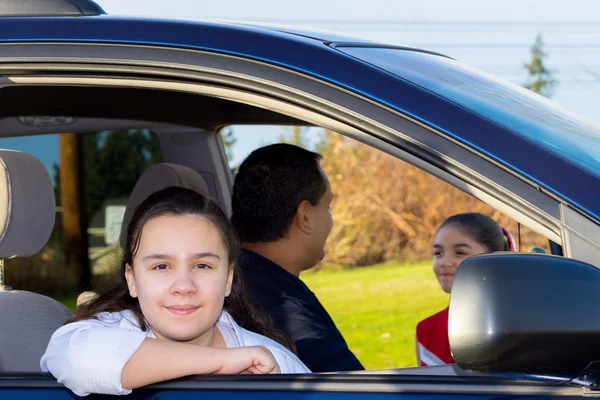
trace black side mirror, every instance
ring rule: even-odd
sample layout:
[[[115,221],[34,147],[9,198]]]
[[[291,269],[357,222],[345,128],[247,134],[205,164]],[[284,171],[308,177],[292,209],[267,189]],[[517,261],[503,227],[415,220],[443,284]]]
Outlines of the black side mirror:
[[[472,257],[463,261],[455,274],[450,300],[449,317],[449,339],[452,354],[458,366],[468,371],[525,374],[570,379],[578,378],[591,363],[600,361],[600,269],[585,263],[557,256],[528,253],[500,253]]]

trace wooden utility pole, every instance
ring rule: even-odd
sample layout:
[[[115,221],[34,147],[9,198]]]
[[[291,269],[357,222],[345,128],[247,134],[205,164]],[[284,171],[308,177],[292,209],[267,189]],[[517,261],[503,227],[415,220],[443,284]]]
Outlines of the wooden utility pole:
[[[84,170],[82,142],[80,135],[72,133],[59,134],[60,158],[60,195],[62,215],[63,244],[65,253],[66,283],[70,290],[76,289],[81,290],[89,288],[91,280],[91,274],[88,255],[87,222],[85,207],[84,176]]]

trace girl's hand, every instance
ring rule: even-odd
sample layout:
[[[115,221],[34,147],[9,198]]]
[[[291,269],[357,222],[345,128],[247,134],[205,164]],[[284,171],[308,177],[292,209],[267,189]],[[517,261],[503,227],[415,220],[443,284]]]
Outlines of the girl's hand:
[[[246,347],[223,349],[221,360],[221,368],[215,373],[220,374],[280,374],[280,369],[273,355],[267,348],[260,346],[254,346],[252,347]]]

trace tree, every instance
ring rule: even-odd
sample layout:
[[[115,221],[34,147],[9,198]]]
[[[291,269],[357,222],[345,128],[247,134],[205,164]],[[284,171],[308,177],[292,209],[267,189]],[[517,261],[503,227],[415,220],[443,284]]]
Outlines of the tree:
[[[83,163],[82,138],[76,133],[64,133],[59,136],[60,160],[60,177],[61,187],[59,191],[61,206],[63,247],[70,250],[64,253],[65,260],[64,267],[64,279],[66,287],[75,287],[88,288],[91,282],[91,272],[88,254],[87,221],[85,206],[85,171],[81,168]]]
[[[233,147],[238,140],[235,138],[233,129],[228,126],[223,128],[219,131],[222,141],[228,160],[233,159]]]
[[[326,146],[321,149],[323,160],[321,164],[330,182],[334,198],[331,208],[335,222],[326,244],[326,257],[319,268],[347,266],[366,266],[390,260],[417,260],[430,259],[432,240],[436,230],[446,217],[461,212],[483,212],[514,233],[517,231],[516,222],[484,203],[420,169],[379,150],[334,132],[328,132]],[[522,230],[522,241],[525,246],[544,245],[548,240],[532,231]]]
[[[547,55],[544,51],[544,43],[541,35],[538,35],[531,49],[531,54],[532,58],[530,62],[523,65],[530,75],[528,82],[524,86],[524,87],[544,96],[550,98],[557,83],[553,78],[551,70],[546,67],[545,62]]]
[[[306,136],[306,127],[302,126],[293,126],[292,131],[286,134],[282,134],[279,139],[279,143],[285,143],[294,145],[305,148],[308,148],[309,142],[308,138]]]
[[[160,161],[160,150],[158,140],[148,130],[129,130],[127,131],[106,131],[82,134],[83,160],[82,171],[85,183],[83,188],[84,196],[83,202],[87,219],[84,231],[87,236],[87,229],[94,218],[104,205],[105,201],[109,199],[128,198],[139,177],[147,167]],[[61,167],[55,166],[55,193],[61,193]],[[64,247],[64,253],[69,250],[63,237],[61,248]],[[69,289],[78,291],[86,288],[72,287]]]
[[[160,151],[158,141],[148,130],[131,130],[129,131],[107,131],[84,135],[84,164],[86,187],[86,212],[90,221],[108,198],[128,197],[142,172],[149,166],[160,161]]]
[[[222,128],[219,132],[225,151],[228,162],[230,162],[233,158],[233,147],[238,140],[235,138],[233,129],[229,126],[226,127]],[[237,171],[237,167],[231,167],[230,165],[230,170],[233,177]]]

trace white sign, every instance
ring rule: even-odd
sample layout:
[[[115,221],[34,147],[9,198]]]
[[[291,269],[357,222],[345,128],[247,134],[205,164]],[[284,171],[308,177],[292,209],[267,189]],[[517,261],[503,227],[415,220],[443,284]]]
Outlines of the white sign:
[[[118,243],[122,224],[126,208],[126,205],[111,205],[106,207],[105,212],[105,243],[108,245]]]

